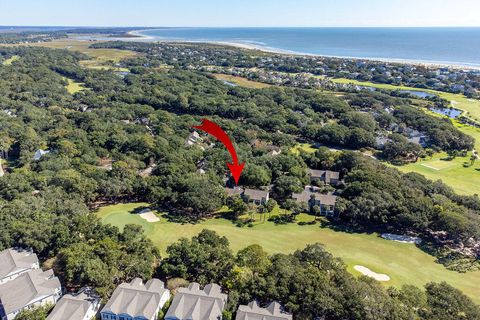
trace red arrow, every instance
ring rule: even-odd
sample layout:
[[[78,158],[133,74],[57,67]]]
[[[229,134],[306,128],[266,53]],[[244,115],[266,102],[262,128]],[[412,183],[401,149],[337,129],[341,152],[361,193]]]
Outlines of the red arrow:
[[[202,119],[202,125],[198,126],[194,126],[194,128],[204,131],[210,134],[223,143],[229,152],[232,158],[233,163],[226,163],[237,185],[242,171],[244,167],[245,163],[239,164],[237,154],[231,140],[224,130],[215,123],[206,119]]]

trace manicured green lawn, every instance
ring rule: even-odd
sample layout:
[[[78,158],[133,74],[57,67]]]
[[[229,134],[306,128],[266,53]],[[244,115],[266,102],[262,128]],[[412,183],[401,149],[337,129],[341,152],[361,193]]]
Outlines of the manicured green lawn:
[[[475,120],[480,121],[480,100],[471,99],[466,97],[462,94],[456,94],[433,90],[418,88],[403,86],[399,86],[387,84],[380,84],[376,83],[353,80],[342,78],[334,79],[332,78],[331,80],[336,83],[345,84],[351,84],[355,85],[373,87],[381,89],[390,90],[398,90],[421,91],[431,93],[443,98],[452,102],[452,106],[456,108],[464,110],[469,117]]]
[[[221,218],[208,220],[198,224],[181,224],[169,222],[162,217],[160,222],[154,223],[148,223],[139,216],[129,213],[134,209],[148,204],[120,204],[101,208],[97,215],[105,222],[121,228],[126,224],[131,223],[143,226],[147,235],[160,249],[164,254],[167,246],[182,237],[190,238],[206,228],[213,230],[229,239],[232,249],[236,251],[251,244],[259,243],[270,253],[289,253],[301,248],[310,243],[320,242],[324,244],[329,252],[343,259],[347,265],[350,272],[357,274],[353,269],[353,265],[363,265],[378,273],[383,273],[391,276],[391,281],[386,282],[387,285],[399,286],[405,284],[412,284],[421,286],[430,281],[445,281],[462,290],[479,304],[480,300],[480,271],[463,274],[447,270],[442,265],[435,263],[435,258],[425,253],[412,244],[405,244],[381,239],[375,234],[358,234],[335,231],[329,228],[322,228],[318,225],[300,226],[296,224],[276,225],[271,222],[261,222],[259,218],[253,228],[245,227],[241,228],[237,227],[229,221]],[[311,221],[313,217],[306,215],[299,215],[299,221]]]
[[[476,160],[474,166],[470,167],[464,167],[464,163],[470,163],[470,157],[471,153],[466,157],[457,157],[451,161],[441,160],[447,157],[446,153],[435,154],[432,158],[421,159],[416,163],[410,164],[403,166],[394,166],[402,172],[417,172],[432,180],[436,180],[440,179],[445,183],[453,188],[457,193],[467,195],[480,194],[480,160]]]

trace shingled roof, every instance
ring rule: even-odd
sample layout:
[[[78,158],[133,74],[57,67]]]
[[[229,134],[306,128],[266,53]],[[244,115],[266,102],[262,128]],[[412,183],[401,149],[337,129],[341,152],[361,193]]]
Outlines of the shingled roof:
[[[66,319],[73,320],[83,320],[88,314],[90,310],[96,311],[100,302],[100,298],[95,296],[89,295],[88,292],[83,291],[81,293],[74,295],[67,294],[62,297],[55,306],[51,313],[48,315],[47,320],[62,320]]]
[[[0,252],[0,281],[4,278],[17,273],[25,272],[30,269],[34,268],[38,268],[38,260],[37,255],[32,252],[27,250],[14,248],[10,248]]]
[[[54,276],[53,270],[49,270],[44,272],[40,269],[34,269],[19,276],[13,280],[0,285],[0,299],[6,314],[9,314],[15,311],[20,310],[41,298],[47,297],[56,294],[60,294],[61,288],[61,284],[57,277]]]
[[[308,169],[308,175],[313,179],[319,179],[326,182],[326,183],[330,183],[331,180],[339,180],[340,174],[339,172],[326,170],[320,170]]]
[[[261,201],[262,199],[266,199],[269,197],[269,193],[270,192],[261,190],[253,189],[248,189],[248,188],[244,190],[244,195],[248,197],[248,198],[252,200],[256,200]]]
[[[153,317],[157,310],[164,292],[168,290],[164,286],[163,282],[157,279],[151,279],[144,285],[141,279],[135,278],[129,283],[123,283],[117,287],[109,300],[102,310],[101,312],[110,312],[116,314],[127,314],[133,317],[144,317],[148,319]]]
[[[180,288],[174,298],[171,305],[166,314],[165,320],[176,319],[214,320],[215,319],[220,319],[227,300],[227,295],[222,293],[221,292],[221,288],[216,284],[209,284],[205,286],[203,290],[200,290],[200,285],[197,283],[191,283],[188,288]]]
[[[336,202],[336,196],[332,195],[327,195],[312,191],[310,191],[308,185],[302,193],[294,193],[291,197],[297,201],[295,202],[302,203],[308,203],[310,200],[312,196],[314,196],[316,201],[317,199],[321,204],[334,206]]]
[[[280,304],[276,302],[271,302],[267,308],[262,308],[258,305],[256,301],[248,303],[248,306],[244,305],[240,305],[237,312],[236,316],[236,320],[292,320],[292,315],[284,312]]]
[[[243,194],[244,190],[243,188],[235,186],[234,188],[225,188],[225,190],[228,196],[232,196],[239,195],[239,196]]]

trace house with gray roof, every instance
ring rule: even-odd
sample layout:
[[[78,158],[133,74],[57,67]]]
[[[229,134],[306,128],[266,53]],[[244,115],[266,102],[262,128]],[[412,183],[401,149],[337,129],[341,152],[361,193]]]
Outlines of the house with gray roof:
[[[324,170],[320,170],[308,169],[308,175],[310,178],[311,182],[317,181],[326,184],[335,185],[333,186],[337,185],[340,180],[340,173],[335,171]]]
[[[275,302],[270,303],[266,308],[261,308],[256,301],[252,301],[247,305],[240,305],[237,311],[235,320],[292,320],[292,315],[288,313],[284,312],[283,308],[279,303]]]
[[[68,294],[63,296],[57,303],[51,313],[48,315],[47,320],[91,320],[95,316],[99,309],[101,300],[99,296],[95,295],[90,289],[86,288],[74,295]]]
[[[0,285],[14,279],[20,275],[34,269],[39,269],[39,262],[36,254],[29,250],[18,248],[10,248],[0,252]]]
[[[253,203],[256,205],[266,204],[268,202],[269,198],[269,193],[270,192],[256,189],[247,189],[249,188],[245,189],[242,195],[242,197],[246,202]]]
[[[302,204],[302,203],[307,204],[309,211],[313,212],[315,206],[318,206],[320,210],[320,215],[329,216],[333,216],[335,211],[335,206],[337,197],[333,195],[329,194],[322,194],[319,192],[319,188],[311,186],[306,186],[302,193],[295,193],[291,196],[297,203]]]
[[[231,197],[236,196],[240,196],[244,193],[244,189],[240,187],[236,186],[234,188],[230,188],[226,187],[225,190],[227,194],[227,196]]]
[[[50,304],[55,304],[62,295],[61,286],[59,279],[54,274],[53,270],[43,271],[40,269],[33,269],[16,277],[15,279],[0,285],[0,320],[13,320],[22,310],[34,307]]]
[[[108,302],[101,311],[101,320],[128,320],[126,319],[156,320],[160,310],[170,298],[170,293],[165,287],[163,282],[157,279],[152,279],[144,284],[142,279],[136,278],[129,283],[123,283],[116,288]]]
[[[186,288],[181,288],[177,291],[164,319],[167,320],[217,320],[222,319],[222,315],[227,299],[227,295],[221,292],[221,287],[216,284],[207,284],[202,291],[198,283],[192,283]]]

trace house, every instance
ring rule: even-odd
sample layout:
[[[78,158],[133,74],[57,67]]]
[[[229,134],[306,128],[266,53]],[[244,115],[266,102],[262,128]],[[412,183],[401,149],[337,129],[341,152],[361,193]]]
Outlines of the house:
[[[199,132],[193,131],[188,137],[186,140],[185,144],[188,146],[191,146],[199,142],[202,142],[203,140],[198,133]]]
[[[32,158],[36,161],[40,160],[43,156],[51,152],[48,150],[46,150],[38,149],[35,153],[34,157]]]
[[[220,287],[216,284],[207,284],[202,291],[198,283],[192,283],[186,288],[180,288],[174,298],[168,310],[164,319],[167,320],[209,320],[222,319],[222,315],[227,299],[227,295],[222,293]]]
[[[244,192],[244,189],[240,187],[236,186],[233,188],[225,188],[225,190],[227,194],[227,196],[231,197],[236,196],[242,196]]]
[[[304,203],[308,205],[308,209],[312,212],[314,211],[314,207],[317,206],[320,208],[320,215],[329,216],[333,216],[335,211],[336,196],[328,194],[322,194],[318,192],[318,188],[310,186],[306,186],[302,193],[293,193],[292,198],[298,203]]]
[[[0,252],[0,285],[16,278],[22,274],[32,270],[40,268],[38,259],[36,255],[32,251],[18,248],[10,248]]]
[[[101,299],[93,293],[90,289],[87,288],[74,295],[68,294],[63,296],[57,303],[51,313],[48,315],[47,320],[62,320],[66,319],[73,320],[90,320],[94,318],[100,306]]]
[[[231,188],[225,188],[225,190],[227,194],[227,196],[232,197],[237,195],[241,197],[244,201],[248,203],[252,203],[256,205],[266,204],[268,202],[269,198],[269,193],[270,192],[261,190],[253,189],[247,189],[249,188],[244,189],[236,186],[237,187]]]
[[[16,317],[18,313],[25,309],[50,304],[55,304],[62,294],[60,281],[54,274],[53,270],[43,271],[40,269],[33,269],[16,277],[15,279],[0,285],[0,320],[12,320]]]
[[[237,311],[235,320],[292,320],[292,315],[284,312],[282,307],[279,303],[275,302],[270,303],[267,308],[260,308],[256,301],[252,301],[247,305],[240,305]]]
[[[274,148],[272,148],[267,154],[267,156],[274,157],[280,154],[281,154],[282,150],[280,148],[276,147]]]
[[[142,279],[136,278],[129,283],[123,283],[116,288],[108,302],[101,311],[101,320],[124,320],[131,319],[156,320],[160,310],[170,298],[170,293],[165,287],[163,282],[157,279],[152,279],[144,284]]]
[[[308,169],[308,175],[310,178],[311,182],[319,181],[325,183],[323,184],[337,185],[339,181],[339,179],[340,173],[338,172],[326,170],[318,170]]]
[[[256,205],[266,204],[268,202],[269,198],[269,193],[270,192],[261,190],[253,189],[247,189],[249,188],[245,189],[242,195],[242,197],[245,201],[249,203],[253,203]]]

